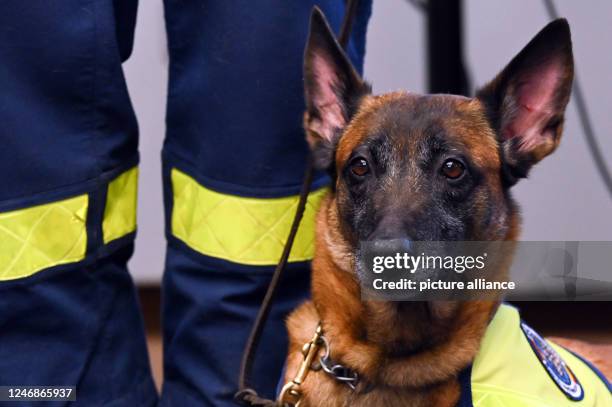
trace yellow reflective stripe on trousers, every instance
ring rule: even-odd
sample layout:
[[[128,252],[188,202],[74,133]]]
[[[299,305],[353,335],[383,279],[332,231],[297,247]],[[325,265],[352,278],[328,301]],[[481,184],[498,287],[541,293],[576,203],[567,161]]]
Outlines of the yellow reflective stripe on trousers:
[[[88,194],[83,194],[78,196],[49,203],[11,211],[0,213],[0,281],[12,280],[27,277],[47,268],[83,260],[87,254],[87,231],[86,227],[88,208],[90,204]],[[102,224],[104,245],[136,230],[137,185],[138,171],[136,166],[110,181],[107,187],[107,196]]]
[[[126,235],[136,230],[136,226],[138,175],[138,167],[128,170],[110,182],[108,186],[106,204],[102,229],[103,229],[103,238],[105,245],[111,241]]]
[[[18,210],[0,213],[0,281],[17,279],[29,276],[43,269],[84,259],[86,253],[87,239],[85,226],[88,206],[88,195],[81,195],[76,197],[59,201]]]
[[[272,265],[278,262],[293,220],[299,196],[266,199],[258,198],[248,198],[216,192],[206,188],[198,183],[191,177],[176,169],[172,169],[171,176],[173,192],[173,206],[171,222],[172,234],[193,249],[206,255],[246,265]],[[317,207],[328,189],[324,188],[310,193],[304,215],[289,260],[293,262],[310,260],[314,252],[314,220]]]

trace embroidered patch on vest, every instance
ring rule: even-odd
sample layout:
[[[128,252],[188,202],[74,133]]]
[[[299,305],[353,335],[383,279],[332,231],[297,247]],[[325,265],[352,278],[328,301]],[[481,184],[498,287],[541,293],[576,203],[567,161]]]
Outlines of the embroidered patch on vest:
[[[549,375],[561,391],[570,399],[576,401],[582,400],[584,396],[584,391],[582,386],[570,368],[550,344],[535,331],[523,322],[521,322],[521,328],[525,335],[534,352]]]

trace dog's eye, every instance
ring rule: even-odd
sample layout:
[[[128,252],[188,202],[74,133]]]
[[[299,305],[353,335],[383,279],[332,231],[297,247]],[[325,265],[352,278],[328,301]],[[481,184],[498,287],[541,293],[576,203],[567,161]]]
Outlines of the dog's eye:
[[[350,165],[350,169],[353,174],[359,177],[365,176],[365,175],[369,173],[369,167],[368,163],[364,158],[358,157],[352,160],[349,165]]]
[[[460,161],[453,159],[449,159],[444,162],[441,170],[443,175],[448,178],[453,180],[459,178],[463,175],[465,171],[465,167]]]

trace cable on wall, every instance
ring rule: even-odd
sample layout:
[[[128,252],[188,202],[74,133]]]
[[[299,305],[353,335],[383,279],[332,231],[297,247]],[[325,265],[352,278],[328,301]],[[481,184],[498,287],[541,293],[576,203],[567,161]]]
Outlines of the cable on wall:
[[[575,70],[573,84],[573,99],[576,104],[577,110],[586,140],[597,169],[611,197],[612,197],[612,176],[606,164],[605,159],[601,151],[599,144],[595,135],[584,95],[577,73]],[[555,19],[560,17],[554,4],[553,0],[543,0],[546,9],[550,19]]]

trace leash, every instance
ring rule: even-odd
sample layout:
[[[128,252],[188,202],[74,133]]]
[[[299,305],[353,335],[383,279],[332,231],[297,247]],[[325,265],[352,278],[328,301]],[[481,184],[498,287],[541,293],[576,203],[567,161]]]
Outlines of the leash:
[[[268,318],[271,307],[272,301],[277,290],[279,281],[287,263],[292,246],[302,217],[304,212],[314,172],[313,168],[312,159],[309,157],[306,171],[300,193],[298,204],[291,228],[279,262],[275,269],[272,277],[246,344],[242,358],[239,379],[239,391],[234,395],[234,399],[239,405],[254,407],[270,407],[277,406],[277,402],[260,397],[256,391],[249,386],[254,361],[263,329]]]
[[[294,402],[290,400],[284,401],[275,401],[259,396],[256,390],[250,387],[253,365],[263,330],[267,321],[274,296],[277,290],[280,279],[286,267],[293,243],[305,210],[314,172],[312,157],[309,157],[300,193],[295,215],[280,260],[276,267],[244,349],[240,370],[238,385],[239,389],[234,396],[234,401],[240,405],[248,407],[262,407],[297,406],[299,402],[299,397],[294,398]],[[347,0],[345,12],[338,39],[339,44],[346,49],[357,10],[358,0]],[[303,379],[305,379],[314,358],[318,354],[320,338],[316,338],[316,345],[311,346],[310,361],[306,367]]]

